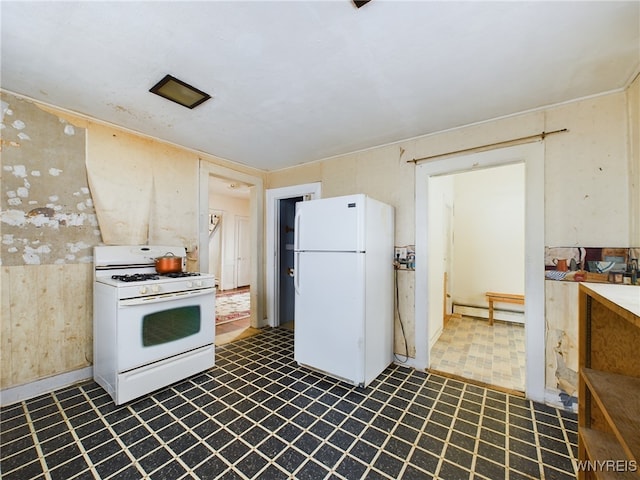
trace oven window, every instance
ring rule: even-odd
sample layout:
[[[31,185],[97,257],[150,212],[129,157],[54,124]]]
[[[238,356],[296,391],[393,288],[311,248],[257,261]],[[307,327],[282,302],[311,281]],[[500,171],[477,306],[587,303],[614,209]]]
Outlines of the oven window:
[[[181,339],[200,332],[201,313],[200,315],[200,305],[194,305],[170,309],[152,313],[144,316],[142,324],[142,342],[145,347],[163,344]]]

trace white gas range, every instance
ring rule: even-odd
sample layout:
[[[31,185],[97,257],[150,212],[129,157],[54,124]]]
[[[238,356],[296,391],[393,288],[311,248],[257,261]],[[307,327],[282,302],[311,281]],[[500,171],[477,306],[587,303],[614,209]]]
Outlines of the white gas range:
[[[94,346],[94,378],[111,396],[116,404],[121,404],[214,366],[215,312],[215,280],[213,275],[182,271],[162,275],[155,272],[155,258],[171,254],[185,259],[186,248],[174,246],[96,246],[94,250],[95,277],[94,288],[93,342]]]

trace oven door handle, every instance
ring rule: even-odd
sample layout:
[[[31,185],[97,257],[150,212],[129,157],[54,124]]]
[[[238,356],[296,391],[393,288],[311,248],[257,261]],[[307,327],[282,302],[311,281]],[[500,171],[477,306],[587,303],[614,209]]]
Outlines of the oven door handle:
[[[142,297],[120,300],[118,304],[121,307],[138,306],[153,303],[165,302],[180,299],[184,299],[213,294],[216,289],[203,289],[203,290],[184,292],[154,295],[146,297]]]

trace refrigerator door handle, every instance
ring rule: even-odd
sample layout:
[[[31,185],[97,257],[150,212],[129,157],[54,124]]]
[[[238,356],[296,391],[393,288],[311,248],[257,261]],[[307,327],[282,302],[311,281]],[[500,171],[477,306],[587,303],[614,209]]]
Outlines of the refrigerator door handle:
[[[293,281],[295,293],[297,295],[299,295],[299,258],[300,252],[296,251],[294,253],[294,260],[293,277]]]
[[[294,217],[294,270],[293,281],[295,294],[299,295],[299,253],[300,227],[300,212],[301,211],[297,210]]]
[[[300,212],[301,211],[297,210],[294,217],[294,250],[298,250],[299,248],[300,232]]]

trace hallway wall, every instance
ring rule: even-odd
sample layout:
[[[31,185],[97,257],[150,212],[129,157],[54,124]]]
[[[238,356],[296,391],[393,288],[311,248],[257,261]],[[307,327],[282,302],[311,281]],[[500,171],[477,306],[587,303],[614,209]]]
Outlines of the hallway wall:
[[[236,264],[236,217],[250,217],[249,199],[236,198],[228,196],[216,194],[210,194],[209,199],[209,209],[223,212],[218,234],[220,236],[220,245],[219,260],[220,262],[219,289],[224,290],[235,288],[234,279],[234,275]]]
[[[485,295],[487,291],[518,294],[524,294],[524,258],[525,254],[524,219],[524,164],[516,164],[453,175],[454,183],[454,249],[451,293],[455,304],[479,306],[484,308],[488,307]],[[524,311],[522,307],[511,305],[512,309]]]

